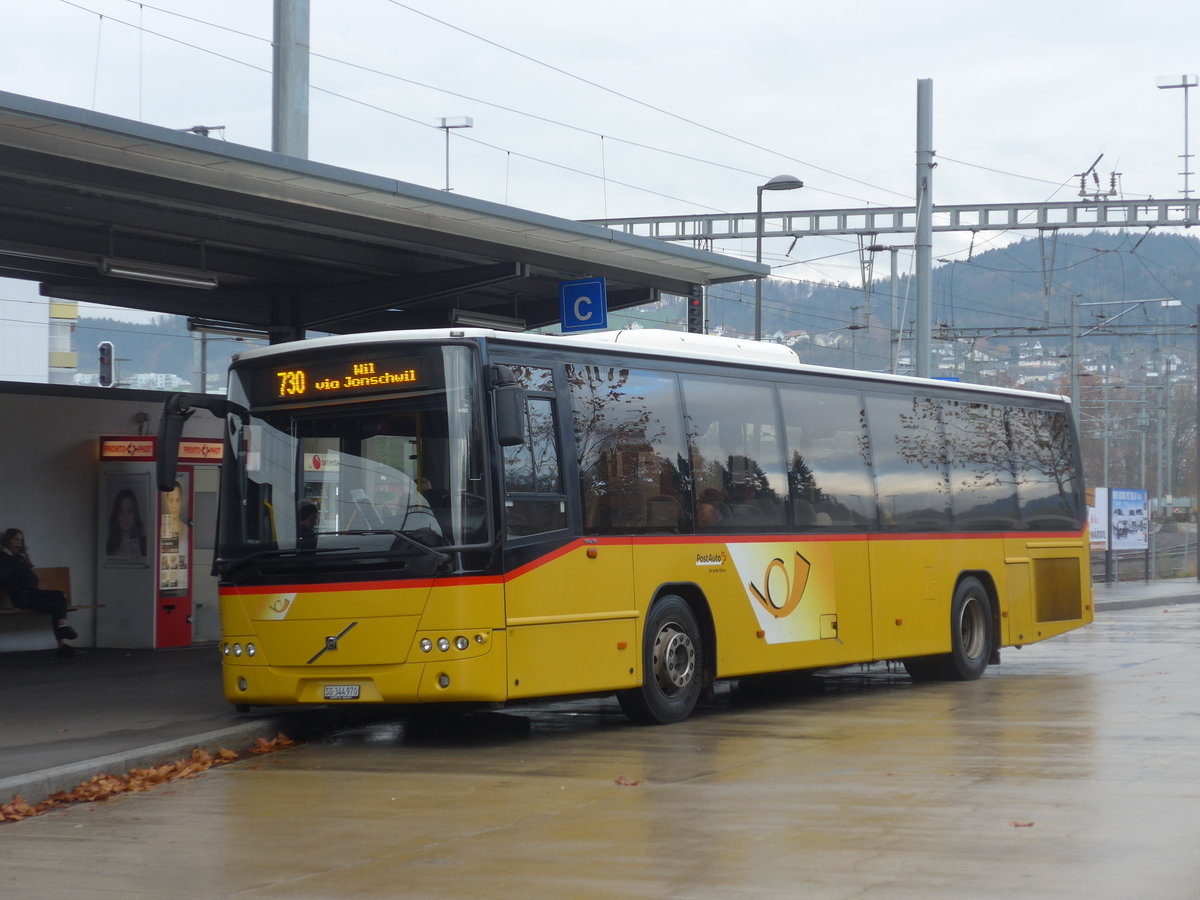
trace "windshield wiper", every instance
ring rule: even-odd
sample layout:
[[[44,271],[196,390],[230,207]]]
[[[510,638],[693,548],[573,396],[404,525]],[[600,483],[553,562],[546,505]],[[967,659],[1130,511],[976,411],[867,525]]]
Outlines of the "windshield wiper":
[[[368,529],[364,530],[337,531],[333,532],[319,532],[319,534],[362,535],[390,534],[416,549],[420,550],[439,562],[446,562],[450,559],[448,555],[409,536],[402,531],[391,529]]]
[[[260,550],[232,560],[217,560],[217,567],[222,574],[226,574],[241,568],[255,560],[268,557],[273,558],[280,558],[307,555],[320,553],[343,552],[347,550],[358,550],[357,546],[349,548],[314,548],[292,549],[293,548]]]

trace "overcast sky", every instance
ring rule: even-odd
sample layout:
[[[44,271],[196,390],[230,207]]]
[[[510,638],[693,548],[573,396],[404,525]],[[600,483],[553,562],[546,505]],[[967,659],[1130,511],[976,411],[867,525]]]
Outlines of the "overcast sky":
[[[608,0],[602,3],[531,0],[312,0],[310,159],[434,187],[445,184],[444,135],[432,125],[441,116],[472,116],[474,127],[451,138],[450,182],[459,193],[574,219],[754,209],[755,185],[783,172],[805,180],[804,191],[766,195],[768,210],[910,205],[913,197],[917,79],[934,80],[935,204],[1076,199],[1079,174],[1099,156],[1104,188],[1115,169],[1128,197],[1181,195],[1184,91],[1156,89],[1156,77],[1200,72],[1200,3],[1018,0],[1003,3],[761,0]],[[228,141],[270,148],[271,0],[0,0],[0,89],[166,126],[223,125]],[[806,240],[789,249],[787,241],[770,242],[768,261],[775,264],[828,257],[778,271],[794,278],[859,282],[854,240]],[[937,237],[937,256],[965,253],[967,236]],[[717,248],[752,258],[752,241]],[[1200,118],[1200,93],[1192,92],[1193,119]],[[992,247],[1021,235],[991,238]]]

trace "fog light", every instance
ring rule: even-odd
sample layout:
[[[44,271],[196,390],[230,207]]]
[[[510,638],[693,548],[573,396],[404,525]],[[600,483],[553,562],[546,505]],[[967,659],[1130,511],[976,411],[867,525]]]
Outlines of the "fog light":
[[[238,678],[237,686],[240,691],[244,692],[247,690],[248,686],[247,680],[243,677]]]
[[[474,637],[475,642],[478,644],[483,644],[485,641],[485,635],[481,633],[477,633]]]
[[[467,650],[469,646],[469,642],[467,638],[463,636],[459,636],[455,638],[455,646],[459,651],[463,651]]]
[[[443,689],[448,687],[450,683],[450,679],[448,675],[444,673],[439,675],[438,680],[439,687],[443,688]]]
[[[242,646],[238,643],[233,644],[233,655],[236,657],[240,657],[242,654]]]
[[[422,638],[419,645],[422,651],[427,653],[432,651],[433,646],[433,642],[428,638]]]
[[[443,652],[449,651],[450,647],[450,642],[448,638],[444,637],[440,637],[437,642],[438,649]]]
[[[254,657],[256,654],[256,646],[252,643],[248,643],[246,647],[246,652],[248,657]]]

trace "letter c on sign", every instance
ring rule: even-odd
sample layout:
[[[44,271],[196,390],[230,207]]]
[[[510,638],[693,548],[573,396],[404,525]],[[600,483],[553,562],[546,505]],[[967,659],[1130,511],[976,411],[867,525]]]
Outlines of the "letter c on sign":
[[[592,317],[592,312],[589,311],[586,315],[581,312],[581,307],[584,305],[590,306],[593,302],[591,298],[584,295],[576,299],[573,307],[575,318],[579,321],[586,321]]]

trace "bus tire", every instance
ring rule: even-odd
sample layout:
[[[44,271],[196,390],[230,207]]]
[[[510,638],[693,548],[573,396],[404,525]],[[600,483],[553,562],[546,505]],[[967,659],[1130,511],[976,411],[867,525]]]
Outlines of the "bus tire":
[[[619,704],[628,717],[640,724],[668,724],[684,720],[691,714],[701,696],[705,666],[705,650],[699,624],[689,605],[678,595],[666,595],[653,605],[646,619],[643,642],[643,682],[641,686],[618,694]]]
[[[992,651],[993,638],[991,601],[985,586],[975,577],[966,577],[959,583],[951,608],[952,634],[952,650],[947,661],[949,677],[953,680],[975,680],[981,677],[987,667]]]
[[[980,679],[991,657],[993,643],[991,602],[987,590],[977,578],[965,577],[958,583],[951,607],[951,652],[944,655],[906,659],[903,664],[913,681],[945,680],[966,681]]]

